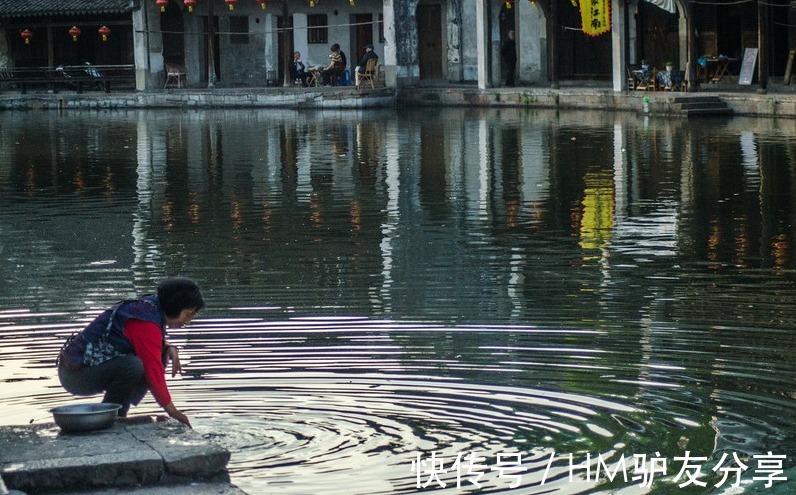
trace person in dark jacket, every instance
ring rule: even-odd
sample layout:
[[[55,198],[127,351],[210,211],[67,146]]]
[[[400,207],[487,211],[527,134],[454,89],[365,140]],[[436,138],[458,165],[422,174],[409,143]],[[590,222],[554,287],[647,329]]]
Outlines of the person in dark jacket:
[[[306,87],[311,79],[311,74],[306,71],[306,67],[301,58],[301,53],[295,50],[293,59],[290,66],[291,77],[294,82],[299,82],[302,86]]]
[[[374,46],[371,44],[367,44],[365,47],[365,52],[362,57],[358,64],[355,68],[355,84],[358,89],[360,82],[360,73],[366,70],[368,60],[374,59],[378,60],[378,55],[374,51]]]
[[[165,379],[166,364],[171,361],[172,377],[181,372],[178,348],[166,342],[166,327],[178,328],[188,324],[198,311],[205,307],[199,286],[189,278],[168,278],[158,286],[156,294],[146,295],[136,299],[119,302],[99,315],[85,328],[66,342],[58,358],[58,379],[68,393],[83,396],[105,393],[102,402],[120,404],[119,417],[126,417],[131,404],[139,404],[148,390],[169,416],[190,427],[190,420],[173,404]]]
[[[512,87],[515,86],[515,77],[517,57],[516,43],[514,31],[510,30],[508,35],[501,48],[501,54],[505,65],[506,75],[506,86]]]

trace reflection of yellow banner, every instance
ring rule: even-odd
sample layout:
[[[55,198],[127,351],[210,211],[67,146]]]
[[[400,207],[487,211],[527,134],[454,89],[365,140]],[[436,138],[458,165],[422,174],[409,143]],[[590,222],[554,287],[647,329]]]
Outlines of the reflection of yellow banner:
[[[580,0],[580,8],[582,19],[582,29],[585,34],[592,36],[596,36],[610,31],[610,0]]]
[[[606,246],[611,239],[614,214],[614,187],[612,175],[594,173],[587,173],[585,177],[586,186],[582,203],[582,216],[580,228],[580,247],[584,249],[600,249]]]

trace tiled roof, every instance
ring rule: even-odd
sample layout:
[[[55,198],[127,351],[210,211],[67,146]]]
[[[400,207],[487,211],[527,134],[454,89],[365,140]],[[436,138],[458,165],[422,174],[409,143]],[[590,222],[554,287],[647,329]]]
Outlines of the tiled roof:
[[[135,0],[0,0],[0,17],[6,18],[13,17],[30,17],[76,15],[90,15],[119,14],[129,12],[134,9]]]

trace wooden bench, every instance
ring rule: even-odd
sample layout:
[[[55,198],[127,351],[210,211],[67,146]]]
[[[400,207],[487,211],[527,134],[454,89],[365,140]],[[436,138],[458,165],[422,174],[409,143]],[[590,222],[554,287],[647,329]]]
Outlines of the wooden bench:
[[[77,66],[0,68],[0,88],[4,85],[13,85],[23,93],[26,93],[29,87],[45,87],[49,90],[56,92],[61,87],[75,88],[78,93],[82,93],[83,89],[94,87],[110,93],[111,84],[126,84],[134,87],[135,77],[135,69],[133,65],[77,65]]]

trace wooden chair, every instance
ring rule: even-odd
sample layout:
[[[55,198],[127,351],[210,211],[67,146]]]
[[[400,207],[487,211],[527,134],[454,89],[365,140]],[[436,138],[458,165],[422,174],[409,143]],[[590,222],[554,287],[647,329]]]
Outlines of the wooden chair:
[[[166,73],[166,81],[164,87],[164,89],[168,87],[170,83],[172,84],[176,83],[177,87],[180,88],[186,77],[186,72],[184,67],[178,64],[167,62],[165,63]]]
[[[366,61],[366,65],[363,69],[356,73],[356,88],[359,89],[363,81],[369,81],[372,88],[375,88],[374,81],[378,76],[376,68],[378,59],[372,58]]]
[[[633,91],[636,87],[637,79],[633,71],[638,69],[635,67],[627,64],[626,68],[627,78],[627,82],[628,90]]]
[[[638,81],[635,90],[649,90],[653,91],[656,90],[656,71],[654,68],[645,70],[639,81]]]

